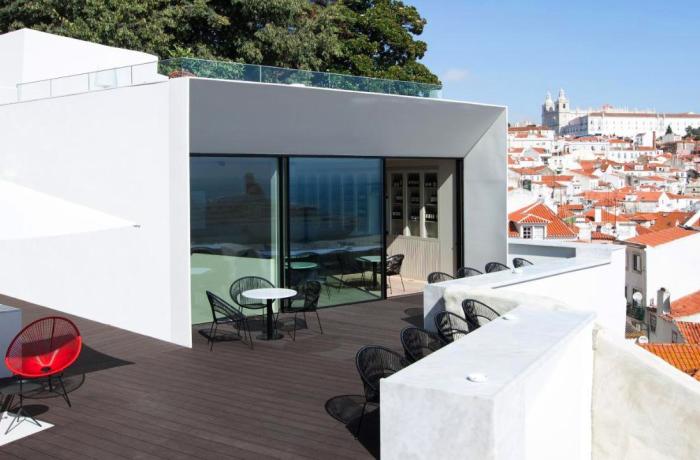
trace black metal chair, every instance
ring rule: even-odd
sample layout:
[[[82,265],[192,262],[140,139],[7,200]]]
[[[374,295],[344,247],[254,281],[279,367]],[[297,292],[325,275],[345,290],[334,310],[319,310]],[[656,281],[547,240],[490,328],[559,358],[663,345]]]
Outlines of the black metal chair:
[[[404,258],[404,254],[397,254],[387,257],[386,262],[386,278],[390,291],[393,292],[389,276],[399,276],[401,280],[403,290],[405,293],[405,287],[401,272],[402,265]]]
[[[490,262],[485,265],[485,272],[488,273],[510,270],[510,267],[501,263],[497,262]]]
[[[455,275],[455,278],[462,278],[480,275],[484,273],[476,269],[469,267],[462,267],[457,270],[457,271]]]
[[[265,325],[266,313],[266,303],[256,299],[250,299],[244,296],[243,292],[254,289],[271,288],[275,288],[272,283],[264,278],[256,276],[248,276],[240,278],[232,283],[229,290],[230,296],[233,301],[241,310],[244,315],[246,309],[255,311],[257,313],[254,316],[260,317]]]
[[[455,279],[453,276],[443,272],[433,272],[428,275],[427,280],[428,283],[431,284],[437,283],[450,280]]]
[[[516,268],[521,268],[521,267],[533,265],[533,263],[526,259],[522,258],[517,258],[517,257],[513,259],[513,266]]]
[[[441,339],[446,343],[450,343],[467,335],[471,330],[469,325],[465,319],[453,313],[445,311],[437,313],[434,319],[436,328]]]
[[[360,419],[355,432],[355,437],[359,436],[367,405],[372,404],[379,405],[380,399],[380,380],[394,374],[404,368],[409,364],[403,356],[385,347],[379,346],[365,346],[358,351],[356,355],[356,366],[364,387],[365,401],[363,405]]]
[[[361,281],[363,288],[366,288],[365,271],[364,265],[358,261],[354,253],[346,250],[340,250],[335,252],[338,262],[340,270],[340,281],[341,285],[349,285],[346,281],[347,276],[360,273],[361,277]]]
[[[250,347],[253,349],[253,342],[252,337],[246,316],[239,310],[232,306],[216,295],[209,291],[205,291],[211,308],[212,316],[212,322],[207,337],[211,352],[212,351],[216,333],[219,325],[231,325],[235,326],[239,337],[242,326],[244,334],[241,340],[245,340],[245,335],[247,332]]]
[[[284,302],[280,313],[294,315],[294,326],[292,338],[294,342],[297,328],[297,316],[299,313],[303,314],[304,321],[306,324],[306,313],[316,313],[318,324],[320,329],[320,333],[323,334],[323,330],[317,309],[319,301],[321,289],[321,283],[314,280],[309,280],[298,286],[299,292],[304,301],[303,305],[298,307],[294,306],[294,301],[288,302]]]
[[[493,320],[499,317],[500,314],[484,303],[474,299],[465,299],[462,303],[462,307],[466,320],[469,325],[470,332],[478,328],[485,323]]]
[[[410,362],[415,362],[436,351],[446,345],[438,335],[417,327],[406,327],[401,332],[400,337],[406,359]]]

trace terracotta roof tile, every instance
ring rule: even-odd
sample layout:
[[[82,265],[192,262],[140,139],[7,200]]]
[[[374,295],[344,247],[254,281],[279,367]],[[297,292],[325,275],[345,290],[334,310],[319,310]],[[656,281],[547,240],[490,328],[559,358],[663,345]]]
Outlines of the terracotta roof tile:
[[[641,347],[663,359],[678,369],[700,381],[700,345],[691,344],[665,343],[659,344],[640,344]]]
[[[678,227],[673,227],[666,229],[641,235],[626,241],[633,243],[642,244],[647,246],[654,247],[668,243],[679,239],[685,237],[697,234],[699,233],[696,231]]]
[[[546,205],[538,202],[515,211],[508,215],[509,223],[509,234],[512,236],[517,236],[517,232],[513,223],[519,223],[525,219],[540,219],[540,222],[530,221],[525,223],[546,223],[547,231],[547,238],[573,238],[577,236],[576,232],[572,229]]]
[[[700,290],[693,293],[671,301],[671,316],[675,318],[687,316],[700,313]]]
[[[700,323],[687,322],[681,321],[676,321],[677,326],[686,343],[691,344],[700,344]]]

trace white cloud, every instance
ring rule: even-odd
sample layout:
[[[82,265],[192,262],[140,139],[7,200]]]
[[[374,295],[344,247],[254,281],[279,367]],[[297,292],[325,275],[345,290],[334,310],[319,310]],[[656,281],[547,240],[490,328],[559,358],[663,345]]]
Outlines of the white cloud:
[[[449,69],[442,75],[441,80],[444,82],[456,82],[465,80],[469,75],[468,70],[464,69],[452,68],[454,69]]]

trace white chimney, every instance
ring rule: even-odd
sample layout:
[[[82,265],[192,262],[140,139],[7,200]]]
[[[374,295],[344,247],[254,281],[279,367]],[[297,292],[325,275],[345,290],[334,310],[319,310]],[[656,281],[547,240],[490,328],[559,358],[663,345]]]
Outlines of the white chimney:
[[[600,207],[595,207],[594,214],[594,222],[598,223],[602,222],[602,208]]]
[[[658,314],[671,314],[671,296],[669,291],[662,287],[657,292],[656,300],[657,310]]]

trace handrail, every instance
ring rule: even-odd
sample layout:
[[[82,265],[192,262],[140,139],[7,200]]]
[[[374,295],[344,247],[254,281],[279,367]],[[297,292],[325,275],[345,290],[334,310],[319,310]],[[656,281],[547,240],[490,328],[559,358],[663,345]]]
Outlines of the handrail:
[[[442,86],[434,84],[323,72],[307,70],[193,58],[174,58],[73,74],[19,83],[16,84],[17,101],[22,101],[89,92],[155,82],[165,78],[194,77],[293,85],[420,97],[440,98]],[[147,68],[142,77],[135,79],[134,69]]]

